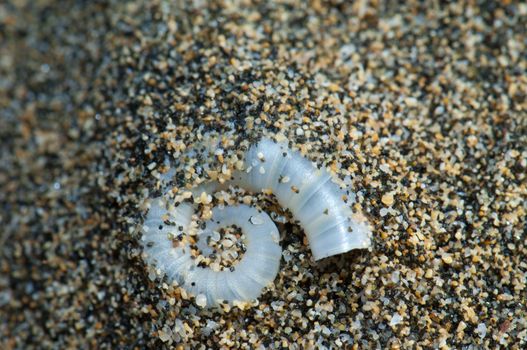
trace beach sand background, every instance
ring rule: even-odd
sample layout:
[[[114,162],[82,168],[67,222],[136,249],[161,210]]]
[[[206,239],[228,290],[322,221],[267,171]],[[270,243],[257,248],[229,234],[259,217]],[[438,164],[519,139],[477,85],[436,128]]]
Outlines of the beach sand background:
[[[142,348],[211,349],[296,348],[410,349],[441,348],[524,349],[527,345],[526,236],[527,186],[527,4],[513,1],[422,2],[270,1],[42,1],[11,0],[0,2],[0,348],[5,349],[58,348]],[[357,204],[373,227],[373,247],[313,263],[302,229],[290,221],[281,225],[283,257],[278,278],[255,303],[204,311],[184,291],[165,282],[142,262],[139,229],[145,213],[144,199],[159,193],[158,175],[167,170],[163,163],[168,158],[178,173],[173,186],[182,190],[204,178],[227,178],[245,147],[262,135],[283,137],[317,164],[327,166],[357,193]],[[203,135],[219,135],[222,156],[209,157],[202,149]],[[268,195],[254,197],[264,210],[285,216]],[[194,150],[192,158],[182,156],[186,150]]]

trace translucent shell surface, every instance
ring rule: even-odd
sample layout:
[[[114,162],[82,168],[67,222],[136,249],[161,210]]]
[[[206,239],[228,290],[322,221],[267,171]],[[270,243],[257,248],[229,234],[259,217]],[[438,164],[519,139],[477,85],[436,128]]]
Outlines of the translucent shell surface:
[[[188,244],[177,246],[173,245],[173,233],[180,226],[186,229],[189,225],[193,207],[185,203],[175,208],[165,209],[161,199],[155,199],[144,225],[143,243],[148,263],[154,265],[165,273],[169,280],[174,280],[188,292],[195,295],[204,295],[207,300],[207,305],[215,305],[220,301],[249,300],[257,298],[260,294],[263,288],[273,281],[278,271],[281,254],[281,249],[279,243],[279,233],[274,223],[267,214],[245,205],[233,206],[228,206],[222,209],[218,208],[213,209],[212,219],[206,223],[205,229],[199,232],[197,245],[203,254],[213,253],[206,243],[215,230],[226,226],[235,225],[240,228],[246,237],[245,242],[246,250],[242,258],[233,269],[224,271],[214,271],[209,268],[198,267],[195,262]],[[174,225],[168,226],[163,222],[170,222]],[[160,220],[161,216],[166,220]]]
[[[188,231],[194,210],[191,204],[183,203],[176,208],[163,198],[155,198],[143,226],[143,244],[147,262],[162,271],[170,281],[175,281],[187,291],[206,300],[206,305],[217,305],[220,301],[249,300],[257,298],[264,287],[273,281],[278,271],[281,254],[278,229],[268,215],[254,208],[244,205],[213,209],[212,218],[198,233],[196,245],[203,254],[210,254],[211,250],[205,242],[216,230],[233,224],[240,228],[246,236],[245,244],[247,248],[243,257],[230,271],[217,271],[199,266],[192,255],[189,243],[175,240],[181,230]],[[255,192],[270,189],[281,205],[289,209],[305,231],[315,260],[357,249],[370,247],[371,231],[362,214],[354,214],[351,209],[352,200],[346,190],[339,187],[326,169],[319,169],[299,153],[291,150],[285,145],[264,138],[248,150],[245,160],[245,170],[235,173],[231,184]],[[213,191],[218,187],[213,183],[199,188],[195,193],[204,190]]]
[[[352,199],[345,189],[341,189],[333,180],[331,174],[325,169],[318,169],[298,152],[288,149],[286,145],[264,139],[250,149],[246,156],[246,170],[235,174],[233,183],[254,192],[266,189],[271,190],[276,197],[281,206],[289,209],[305,231],[315,260],[346,252],[353,249],[369,248],[371,232],[364,217],[360,214],[354,214],[351,209]]]

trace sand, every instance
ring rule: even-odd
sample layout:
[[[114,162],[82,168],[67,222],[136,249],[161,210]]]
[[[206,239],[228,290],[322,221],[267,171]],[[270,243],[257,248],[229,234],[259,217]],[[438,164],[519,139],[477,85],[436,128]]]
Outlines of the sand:
[[[98,348],[255,349],[262,348],[443,349],[521,349],[527,347],[527,234],[527,5],[510,1],[457,4],[372,2],[316,1],[259,2],[95,1],[10,1],[0,3],[0,345],[2,349],[63,348]],[[277,220],[283,253],[279,275],[257,301],[210,310],[178,286],[170,285],[143,261],[139,229],[146,214],[145,200],[160,194],[161,177],[169,168],[176,172],[172,182],[174,193],[181,194],[204,180],[226,180],[243,157],[244,150],[261,136],[283,139],[315,163],[327,167],[356,193],[356,209],[362,211],[373,227],[373,247],[314,262],[302,230],[267,193],[239,199],[256,203]],[[220,146],[211,150],[210,138]]]

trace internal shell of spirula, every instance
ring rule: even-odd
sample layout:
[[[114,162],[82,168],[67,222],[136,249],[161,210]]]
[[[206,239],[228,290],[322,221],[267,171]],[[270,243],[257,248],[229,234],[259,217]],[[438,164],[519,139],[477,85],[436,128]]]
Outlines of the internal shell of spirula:
[[[177,206],[169,201],[170,196],[164,196],[153,200],[143,227],[143,243],[148,263],[155,266],[166,275],[169,281],[175,281],[187,291],[196,296],[197,304],[213,306],[222,301],[245,301],[257,298],[265,287],[273,281],[278,271],[281,254],[278,229],[267,214],[245,205],[213,208],[212,217],[198,232],[196,241],[184,233],[190,231],[194,207],[185,201]],[[305,231],[315,260],[357,249],[370,247],[371,232],[365,218],[359,213],[353,213],[351,207],[354,197],[350,190],[341,188],[326,169],[320,169],[298,152],[290,150],[286,144],[264,139],[251,147],[246,154],[244,170],[235,172],[229,185],[235,185],[254,192],[265,190],[272,192],[282,207],[289,209]],[[246,238],[244,243],[247,248],[241,260],[230,269],[221,271],[199,265],[196,261],[196,247],[204,254],[210,254],[210,249],[207,245],[207,238],[212,236],[215,230],[232,225],[240,227]],[[193,189],[193,196],[200,196],[203,192],[211,193],[224,186],[212,182]]]

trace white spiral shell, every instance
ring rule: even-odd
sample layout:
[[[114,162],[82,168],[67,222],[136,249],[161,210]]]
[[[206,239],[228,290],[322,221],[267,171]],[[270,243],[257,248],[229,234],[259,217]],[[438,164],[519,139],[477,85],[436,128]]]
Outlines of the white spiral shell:
[[[214,208],[212,218],[198,235],[197,247],[206,255],[210,248],[202,242],[216,229],[231,225],[239,226],[246,236],[247,251],[233,271],[216,271],[198,266],[191,255],[188,243],[175,247],[173,241],[177,229],[185,231],[189,228],[194,210],[191,204],[183,203],[176,207],[163,198],[156,198],[152,204],[143,227],[143,244],[147,261],[163,272],[170,281],[176,281],[187,291],[195,295],[204,295],[209,306],[216,305],[220,301],[249,300],[258,297],[265,286],[273,281],[278,271],[281,251],[278,241],[278,230],[268,215],[244,205],[234,207]],[[353,196],[337,185],[327,169],[319,169],[299,153],[288,148],[286,144],[278,143],[268,139],[263,139],[248,150],[245,157],[245,170],[236,172],[230,184],[255,192],[270,189],[282,206],[289,209],[305,231],[315,260],[346,252],[353,249],[366,248],[370,246],[371,231],[362,214],[353,214],[351,207]],[[202,186],[193,192],[214,191],[217,186],[213,183],[208,186]]]

